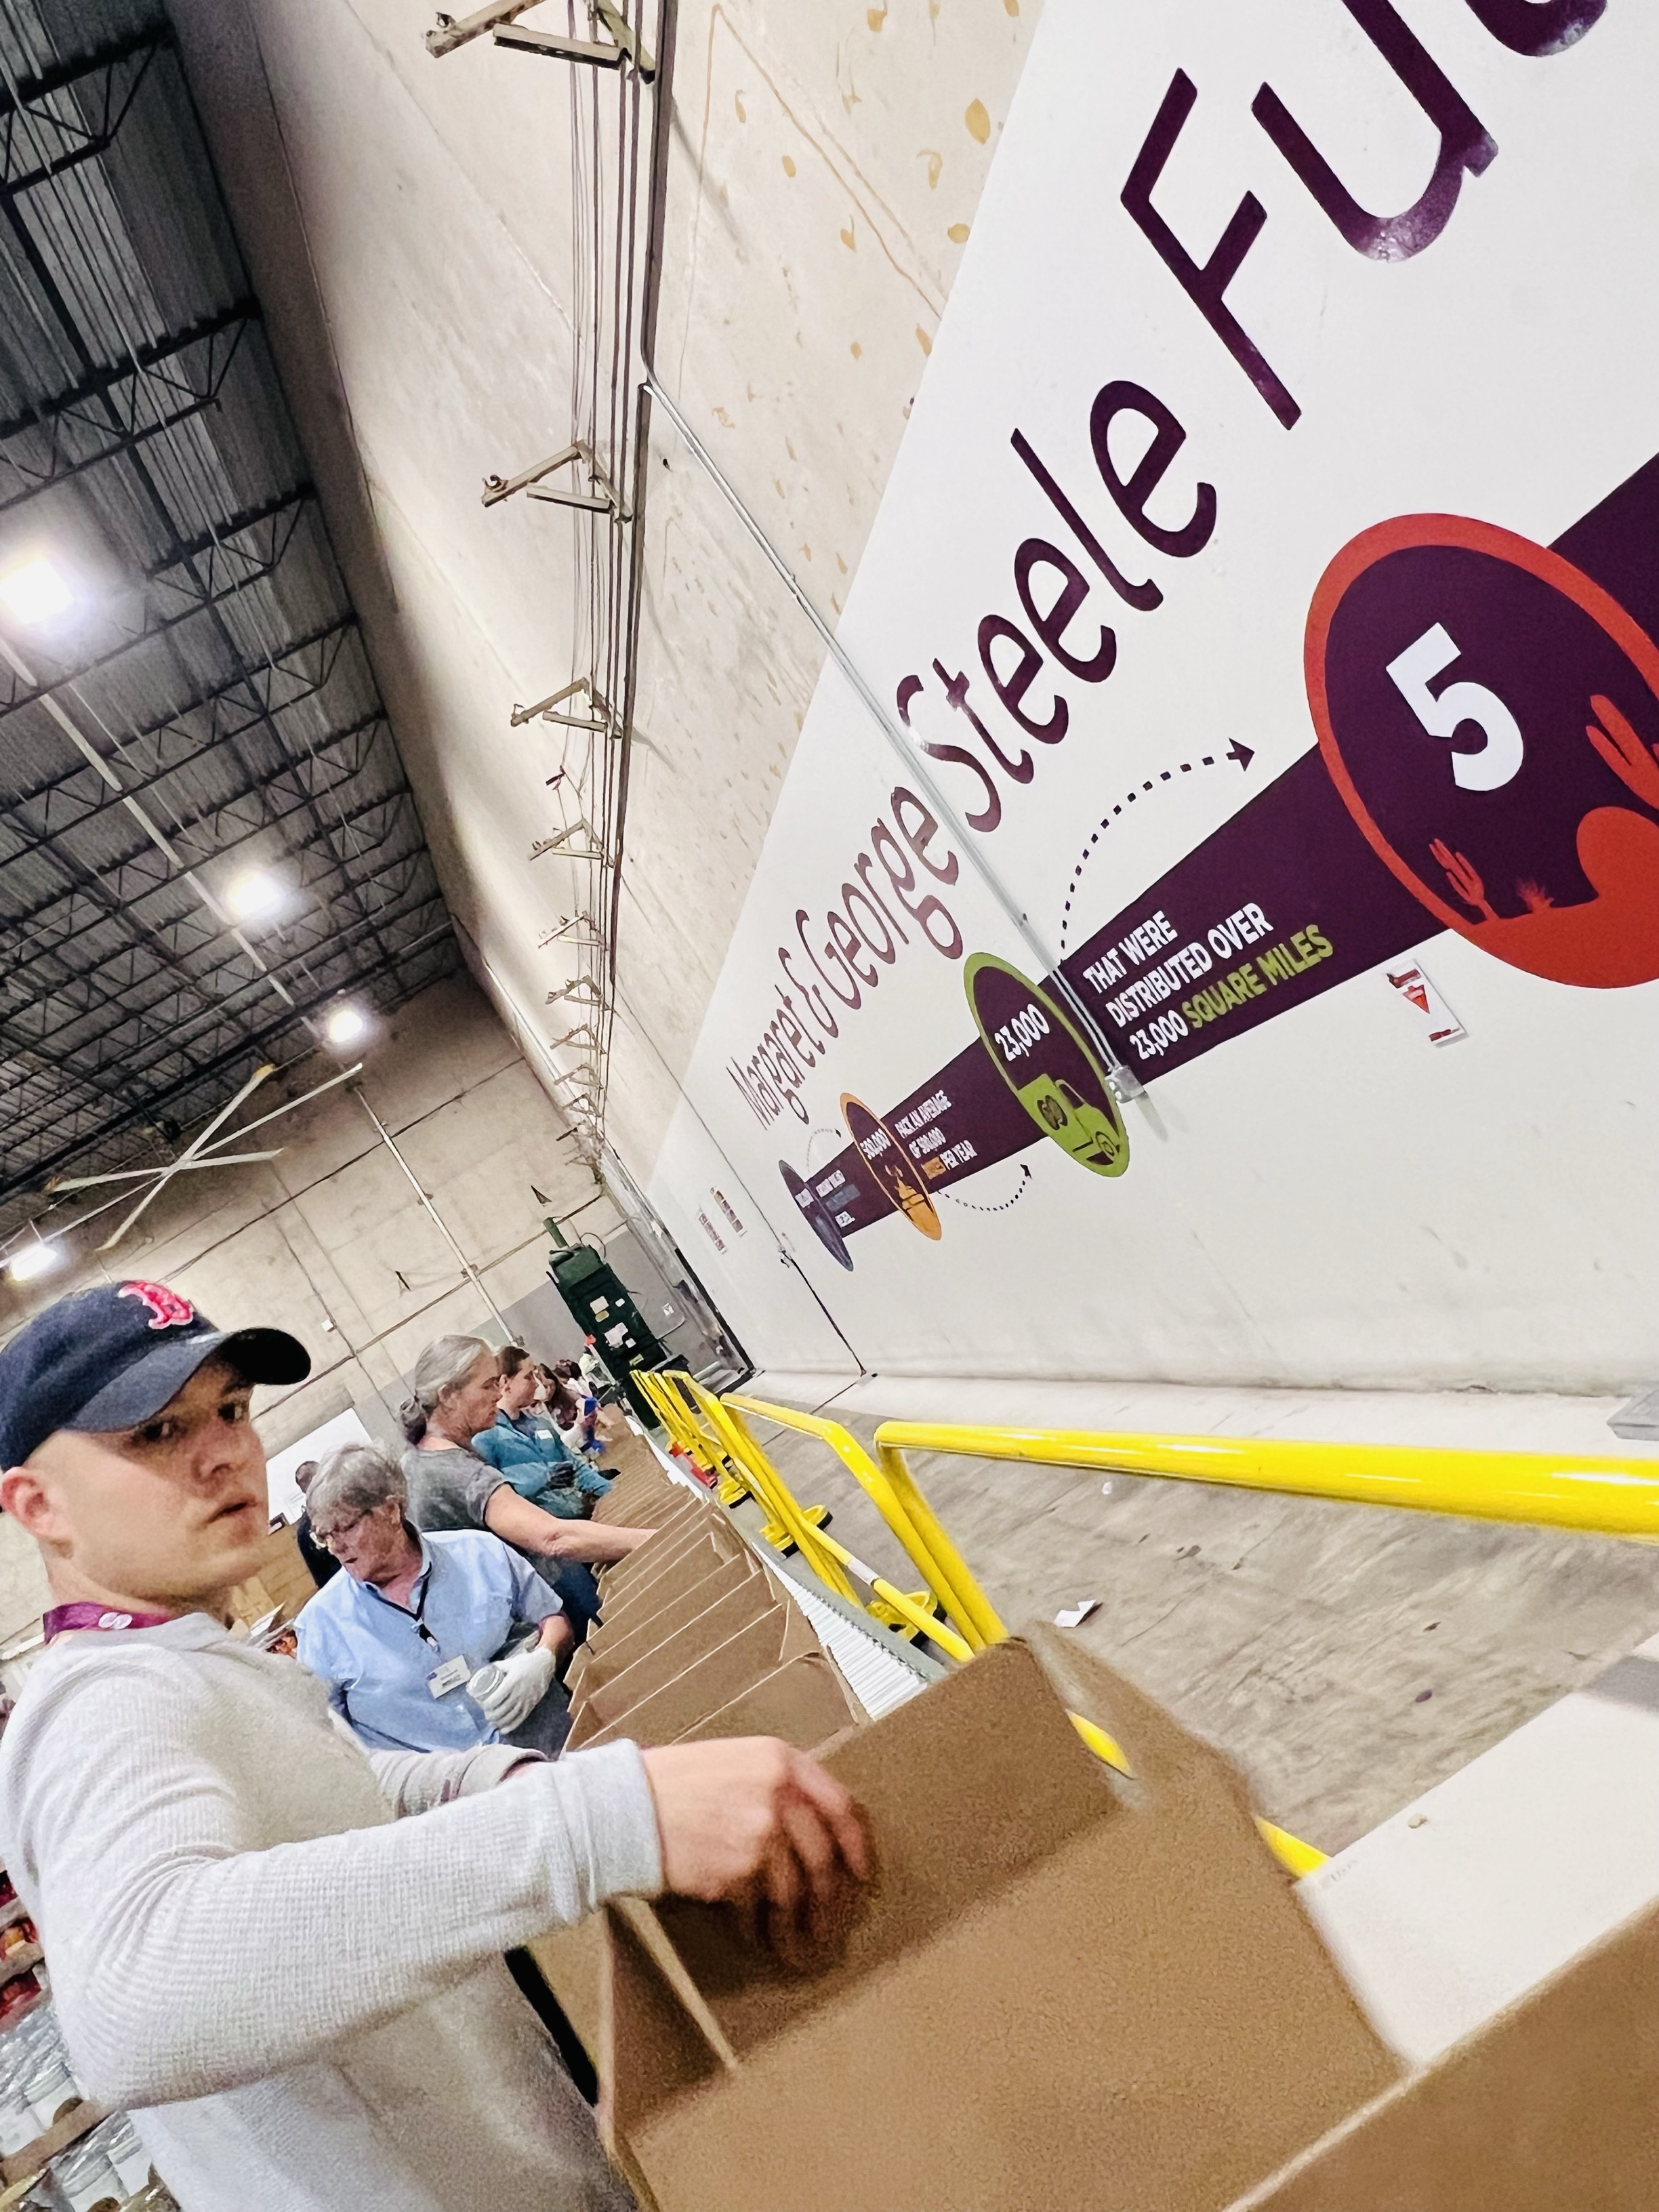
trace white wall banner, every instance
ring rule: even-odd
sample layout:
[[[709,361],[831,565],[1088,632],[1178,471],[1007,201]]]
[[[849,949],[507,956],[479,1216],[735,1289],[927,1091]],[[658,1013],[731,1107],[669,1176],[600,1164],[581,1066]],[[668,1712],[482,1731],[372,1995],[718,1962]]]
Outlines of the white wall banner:
[[[1618,1390],[1659,1364],[1654,1071],[1659,1065],[1659,173],[1652,152],[1659,13],[1624,0],[1049,0],[839,638],[905,742],[900,754],[833,663],[823,672],[690,1072],[652,1194],[759,1358],[825,1364],[817,1316],[766,1296],[709,1193],[766,1215],[851,1343],[872,1367],[1318,1382],[1479,1382]],[[1425,954],[1465,1036],[1426,1054],[1392,982]],[[1018,933],[969,862],[987,861],[1030,925]]]

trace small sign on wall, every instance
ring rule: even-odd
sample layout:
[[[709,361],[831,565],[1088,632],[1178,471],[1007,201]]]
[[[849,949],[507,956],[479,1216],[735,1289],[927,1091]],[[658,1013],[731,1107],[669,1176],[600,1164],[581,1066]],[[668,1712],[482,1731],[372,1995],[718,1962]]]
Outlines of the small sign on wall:
[[[1413,965],[1400,969],[1389,967],[1385,969],[1390,985],[1419,1017],[1431,1043],[1442,1046],[1466,1037],[1467,1030],[1420,966]]]

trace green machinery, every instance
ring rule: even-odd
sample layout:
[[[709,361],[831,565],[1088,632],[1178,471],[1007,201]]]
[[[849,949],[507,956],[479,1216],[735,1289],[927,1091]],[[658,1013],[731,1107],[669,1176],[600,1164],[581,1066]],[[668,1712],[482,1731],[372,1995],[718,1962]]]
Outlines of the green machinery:
[[[656,1415],[632,1379],[635,1370],[663,1365],[668,1353],[646,1323],[629,1293],[601,1255],[588,1245],[565,1243],[555,1221],[547,1224],[556,1243],[547,1269],[574,1321],[585,1336],[592,1335],[603,1364],[647,1425],[655,1425]]]

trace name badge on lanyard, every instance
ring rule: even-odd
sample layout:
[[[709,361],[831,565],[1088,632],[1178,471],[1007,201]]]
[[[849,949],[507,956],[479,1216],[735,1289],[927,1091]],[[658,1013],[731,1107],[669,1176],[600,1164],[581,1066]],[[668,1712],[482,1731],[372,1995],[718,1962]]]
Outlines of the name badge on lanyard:
[[[427,1684],[430,1696],[435,1699],[441,1698],[464,1685],[469,1679],[472,1670],[469,1659],[463,1654],[443,1662],[427,1675]]]

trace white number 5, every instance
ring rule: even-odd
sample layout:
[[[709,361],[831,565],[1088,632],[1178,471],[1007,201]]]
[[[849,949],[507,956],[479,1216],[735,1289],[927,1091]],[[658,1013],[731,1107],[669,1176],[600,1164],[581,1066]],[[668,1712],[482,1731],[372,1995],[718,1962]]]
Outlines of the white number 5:
[[[1499,789],[1514,777],[1522,764],[1524,747],[1521,731],[1510,708],[1490,689],[1468,680],[1452,683],[1436,695],[1428,684],[1460,656],[1460,650],[1442,624],[1436,623],[1386,665],[1388,674],[1425,730],[1434,737],[1449,739],[1464,722],[1474,722],[1483,731],[1486,742],[1480,750],[1452,753],[1454,781],[1463,789],[1485,792]]]

